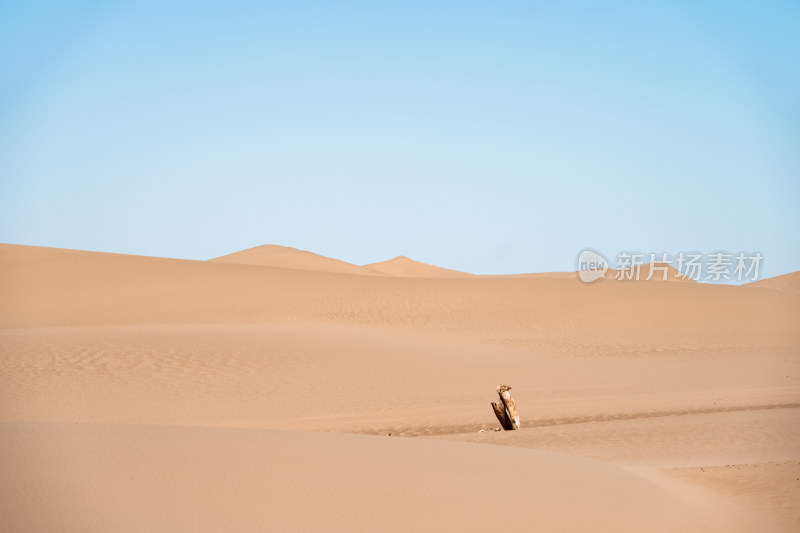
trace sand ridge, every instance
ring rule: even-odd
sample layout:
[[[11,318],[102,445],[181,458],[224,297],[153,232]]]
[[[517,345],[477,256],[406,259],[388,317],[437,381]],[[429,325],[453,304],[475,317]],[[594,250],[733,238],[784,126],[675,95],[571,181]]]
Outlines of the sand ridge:
[[[6,531],[218,530],[235,516],[233,530],[483,530],[501,523],[504,529],[530,531],[535,523],[550,531],[793,531],[800,512],[789,503],[800,490],[788,477],[800,456],[800,295],[781,283],[733,287],[692,283],[579,282],[576,276],[481,276],[358,274],[304,253],[261,249],[275,264],[181,260],[0,244],[0,475],[5,480],[0,526]],[[521,432],[497,432],[490,406],[497,383],[510,383],[524,422]],[[501,479],[519,500],[504,500]]]
[[[365,265],[364,268],[377,272],[394,276],[405,277],[434,278],[455,278],[472,277],[473,275],[468,273],[427,264],[409,258],[404,256],[398,256],[389,260]]]
[[[360,275],[382,275],[382,274],[347,262],[319,255],[311,252],[290,247],[275,245],[263,245],[208,260],[214,262],[248,265],[264,266],[315,271],[342,273]]]

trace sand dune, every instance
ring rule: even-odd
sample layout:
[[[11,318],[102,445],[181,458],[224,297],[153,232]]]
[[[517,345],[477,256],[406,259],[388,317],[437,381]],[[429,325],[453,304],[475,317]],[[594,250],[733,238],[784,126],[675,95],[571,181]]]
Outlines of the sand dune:
[[[800,293],[800,271],[752,282],[748,285],[755,287],[773,289],[787,292]]]
[[[274,245],[263,245],[208,260],[215,262],[249,265],[265,266],[294,269],[362,275],[382,275],[381,273],[360,267],[356,265],[310,252],[289,247]]]
[[[530,531],[532,527],[548,531],[748,531],[732,507],[717,529],[705,527],[719,504],[702,500],[691,502],[627,470],[602,462],[554,453],[443,442],[361,436],[251,430],[143,426],[5,425],[0,442],[5,483],[0,505],[4,523],[14,529],[93,531],[219,531],[223,530],[328,531],[484,531],[500,527],[505,531]],[[64,494],[79,502],[93,502],[94,510],[69,504]],[[55,503],[48,513],[35,512],[32,497],[43,507]]]
[[[651,282],[666,281],[688,283],[695,283],[696,281],[685,275],[670,264],[655,262],[641,265],[622,272],[618,269],[609,269],[606,273],[606,278],[626,282],[646,281]]]
[[[435,266],[416,261],[404,256],[399,256],[390,260],[364,265],[364,268],[377,272],[394,276],[403,277],[432,278],[453,278],[470,277],[474,275],[467,273]]]
[[[324,258],[278,251],[274,265],[181,260],[0,244],[0,475],[4,480],[0,529],[11,531],[338,530],[449,530],[646,531],[794,531],[800,520],[800,485],[787,481],[800,457],[800,295],[783,284],[734,287],[693,283],[582,283],[571,276],[420,276],[391,272],[384,276],[331,270]],[[489,404],[500,382],[510,383],[524,420],[521,432],[499,432]],[[503,482],[518,499],[504,500]]]
[[[360,266],[295,248],[276,245],[263,245],[208,260],[214,262],[274,267],[303,270],[361,275],[434,278],[445,277],[471,277],[471,274],[439,267],[415,261],[404,256],[399,256],[387,261]]]

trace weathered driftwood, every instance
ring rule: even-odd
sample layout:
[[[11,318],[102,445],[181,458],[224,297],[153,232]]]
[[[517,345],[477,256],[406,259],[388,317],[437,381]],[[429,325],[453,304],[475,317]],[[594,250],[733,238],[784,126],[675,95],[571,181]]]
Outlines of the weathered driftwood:
[[[520,429],[521,427],[519,415],[516,409],[515,403],[509,392],[511,387],[504,385],[500,385],[497,390],[505,406],[506,413],[512,425],[512,429]]]
[[[521,428],[519,416],[517,412],[515,403],[509,392],[511,387],[502,384],[497,387],[497,391],[500,397],[501,402],[493,402],[492,405],[496,415],[504,430],[515,430]]]
[[[505,407],[502,402],[492,402],[491,404],[496,415],[501,425],[504,430],[509,430],[513,429],[511,423],[506,414]]]

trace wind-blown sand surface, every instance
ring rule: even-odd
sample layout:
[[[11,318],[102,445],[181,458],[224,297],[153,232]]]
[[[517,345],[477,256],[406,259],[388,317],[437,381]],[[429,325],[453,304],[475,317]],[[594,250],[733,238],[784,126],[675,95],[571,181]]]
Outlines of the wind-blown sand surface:
[[[686,283],[600,281],[588,285],[562,273],[532,276],[473,276],[401,258],[363,267],[284,247],[261,247],[203,262],[0,244],[0,531],[488,531],[796,531],[800,526],[800,308],[798,273],[741,287]],[[498,383],[511,384],[524,424],[519,432],[499,432],[490,405]]]

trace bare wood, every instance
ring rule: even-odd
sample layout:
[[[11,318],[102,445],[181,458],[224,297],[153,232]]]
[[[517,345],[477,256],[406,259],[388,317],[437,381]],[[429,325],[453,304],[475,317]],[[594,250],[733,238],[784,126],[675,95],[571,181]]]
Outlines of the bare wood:
[[[510,421],[507,416],[504,404],[501,402],[492,402],[491,404],[495,413],[495,414],[504,430],[509,430],[513,429]]]
[[[497,387],[497,391],[505,408],[506,414],[511,426],[511,429],[520,429],[521,426],[518,412],[517,412],[515,403],[509,392],[511,387],[502,384]]]

